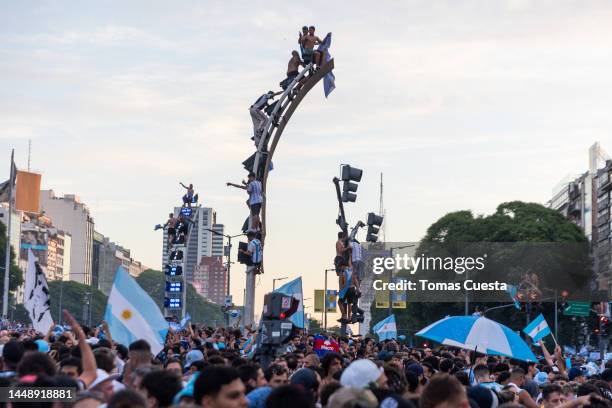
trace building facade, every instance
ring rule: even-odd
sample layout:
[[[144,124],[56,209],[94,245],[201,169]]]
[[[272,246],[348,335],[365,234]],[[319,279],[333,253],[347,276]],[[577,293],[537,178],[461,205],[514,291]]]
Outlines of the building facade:
[[[598,288],[612,294],[612,255],[610,209],[611,205],[610,194],[612,187],[612,162],[599,144],[595,143],[589,148],[589,170],[578,176],[572,177],[559,183],[553,192],[553,198],[548,202],[549,207],[561,213],[581,228],[590,243],[593,256],[593,262]]]
[[[56,196],[53,190],[41,190],[40,203],[41,211],[52,219],[57,228],[71,234],[70,268],[69,279],[71,280],[90,285],[92,284],[92,262],[93,242],[94,222],[86,205],[82,203],[76,195],[72,194],[66,194],[62,197]]]
[[[131,251],[113,242],[108,238],[95,231],[93,243],[94,252],[92,268],[96,277],[96,287],[105,294],[108,295],[111,291],[117,268],[121,266],[133,276],[136,277],[148,268],[139,261],[134,260],[131,256]]]
[[[218,304],[223,304],[226,296],[227,284],[227,271],[226,267],[223,263],[223,258],[219,256],[204,256],[201,259],[194,272],[194,278],[193,283],[198,293],[211,302]]]
[[[215,235],[211,230],[223,233],[224,228],[222,224],[216,224],[216,212],[211,208],[206,207],[194,206],[192,210],[191,220],[193,221],[187,240],[185,250],[184,272],[186,276],[186,280],[190,283],[194,281],[195,270],[202,257],[223,256],[223,236]],[[163,234],[162,255],[162,265],[166,265],[168,261],[167,230],[165,229]],[[179,215],[182,207],[175,207],[174,211],[175,217]]]

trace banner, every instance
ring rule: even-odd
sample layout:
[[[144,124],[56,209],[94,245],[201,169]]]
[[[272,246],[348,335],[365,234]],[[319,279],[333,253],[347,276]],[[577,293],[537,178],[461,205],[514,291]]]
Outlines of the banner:
[[[32,322],[34,329],[41,333],[46,334],[54,323],[52,317],[51,318],[49,291],[46,278],[41,266],[37,261],[31,249],[28,249],[28,262],[25,279],[24,301],[24,305]]]
[[[396,290],[391,292],[391,296],[392,308],[403,309],[407,308],[407,291],[402,291]],[[403,279],[399,277],[396,277],[392,279],[394,283],[400,283]]]
[[[314,312],[317,313],[322,313],[324,312],[325,304],[325,297],[324,292],[326,292],[322,289],[315,289],[314,294]]]
[[[17,173],[16,192],[15,199],[15,208],[20,211],[32,213],[38,213],[40,208],[40,197],[41,175],[39,174],[19,170]]]
[[[339,353],[340,349],[339,344],[333,338],[329,338],[325,336],[321,335],[316,335],[314,338],[314,344],[313,349],[320,359],[321,357],[328,353],[331,352]]]
[[[337,309],[337,299],[338,291],[334,290],[327,290],[326,302],[327,312],[330,313],[336,313]]]
[[[376,290],[375,293],[375,308],[381,308],[388,309],[389,307],[389,300],[390,294],[388,290]],[[381,277],[380,279],[383,283],[387,283],[388,281],[388,277]]]

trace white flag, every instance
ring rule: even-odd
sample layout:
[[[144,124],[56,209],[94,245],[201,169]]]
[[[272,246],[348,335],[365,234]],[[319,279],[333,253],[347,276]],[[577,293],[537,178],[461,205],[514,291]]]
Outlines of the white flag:
[[[31,249],[28,249],[28,263],[25,280],[24,306],[28,312],[33,324],[34,329],[39,332],[46,334],[50,328],[54,323],[51,315],[50,306],[50,301],[48,284],[42,268],[37,261]]]

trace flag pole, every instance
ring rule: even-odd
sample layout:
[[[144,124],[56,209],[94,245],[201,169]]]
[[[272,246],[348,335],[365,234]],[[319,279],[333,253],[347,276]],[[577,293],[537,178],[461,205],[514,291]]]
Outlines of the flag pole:
[[[11,223],[13,207],[13,183],[15,178],[14,169],[14,148],[11,153],[10,173],[9,184],[9,204],[7,220],[6,224],[7,228],[5,254],[4,282],[3,299],[2,316],[5,320],[8,316],[9,286],[11,243]]]

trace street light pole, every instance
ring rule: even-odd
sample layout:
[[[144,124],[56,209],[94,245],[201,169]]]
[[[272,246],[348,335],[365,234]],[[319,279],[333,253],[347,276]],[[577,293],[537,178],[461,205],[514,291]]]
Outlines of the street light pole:
[[[273,292],[275,289],[275,282],[278,281],[284,280],[289,278],[287,277],[283,277],[279,278],[273,278]]]

